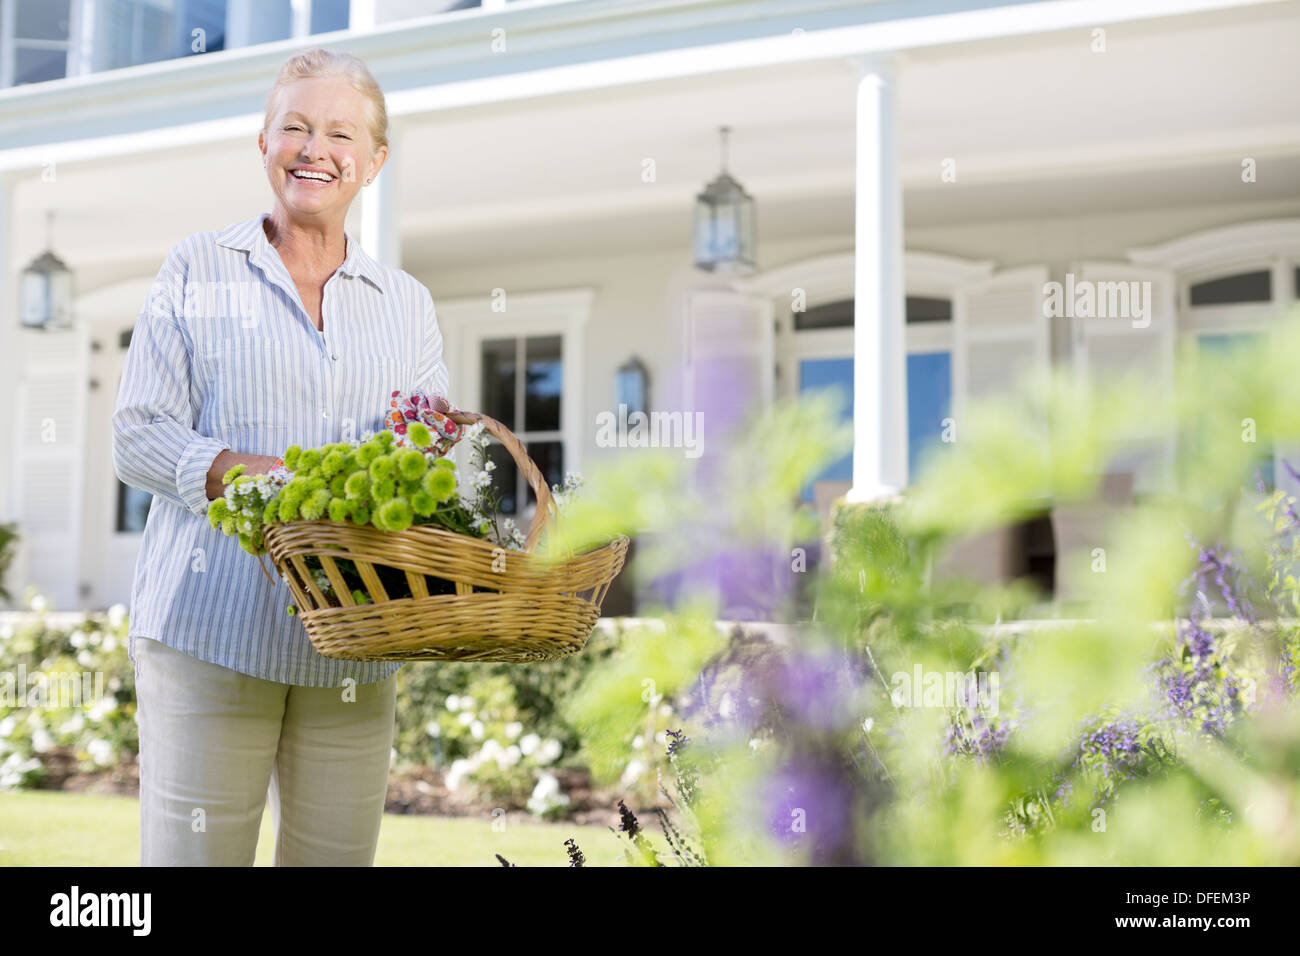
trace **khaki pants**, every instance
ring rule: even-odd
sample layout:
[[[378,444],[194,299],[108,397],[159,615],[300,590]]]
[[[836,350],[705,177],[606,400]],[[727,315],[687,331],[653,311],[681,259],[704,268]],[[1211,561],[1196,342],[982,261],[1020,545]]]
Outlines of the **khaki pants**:
[[[269,798],[276,835],[274,864],[278,866],[372,866],[385,802],[393,736],[396,674],[383,681],[338,688],[294,686],[256,678],[198,659],[151,639],[136,638],[136,685],[140,747],[141,866],[252,866],[263,810]]]

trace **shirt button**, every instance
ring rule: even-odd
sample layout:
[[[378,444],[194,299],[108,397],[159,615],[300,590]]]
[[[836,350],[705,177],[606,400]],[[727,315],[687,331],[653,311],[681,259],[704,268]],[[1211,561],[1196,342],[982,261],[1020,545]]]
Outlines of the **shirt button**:
[[[329,415],[328,411],[323,411],[322,414],[322,418],[324,419],[328,419]]]
[[[337,354],[332,354],[330,358],[334,361],[338,361],[338,357]]]

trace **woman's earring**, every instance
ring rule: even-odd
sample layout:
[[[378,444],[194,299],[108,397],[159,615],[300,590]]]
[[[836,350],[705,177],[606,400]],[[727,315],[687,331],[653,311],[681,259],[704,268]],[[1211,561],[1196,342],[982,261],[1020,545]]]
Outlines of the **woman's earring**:
[[[368,185],[372,182],[372,178],[367,178],[365,182],[366,185]]]

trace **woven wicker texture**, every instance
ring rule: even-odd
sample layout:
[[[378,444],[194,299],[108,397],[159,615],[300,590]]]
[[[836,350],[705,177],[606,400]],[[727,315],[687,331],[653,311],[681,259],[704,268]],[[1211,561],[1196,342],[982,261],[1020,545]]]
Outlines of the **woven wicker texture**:
[[[422,524],[397,533],[324,519],[269,525],[265,533],[268,553],[297,600],[301,617],[313,646],[325,657],[363,661],[546,661],[581,651],[593,629],[609,586],[623,567],[630,540],[624,535],[597,549],[577,555],[564,544],[547,483],[517,438],[497,420],[477,413],[463,412],[451,416],[463,425],[481,421],[509,452],[537,496],[537,506],[522,551],[507,551],[485,540]],[[361,576],[370,603],[356,603],[335,561],[352,560]],[[403,577],[412,597],[390,597],[381,580],[380,569],[393,569]],[[306,562],[315,557],[331,584],[331,593],[322,592]],[[536,553],[537,543],[549,528],[548,543],[559,560],[547,561]]]

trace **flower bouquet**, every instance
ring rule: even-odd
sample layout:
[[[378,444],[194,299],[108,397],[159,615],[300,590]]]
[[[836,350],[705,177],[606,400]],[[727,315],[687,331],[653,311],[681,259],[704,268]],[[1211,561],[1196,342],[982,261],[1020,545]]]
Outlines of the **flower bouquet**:
[[[577,492],[582,479],[570,473],[563,486],[550,489],[514,434],[492,418],[452,408],[444,399],[394,391],[384,429],[357,442],[340,442],[306,450],[293,445],[266,475],[247,475],[242,464],[223,475],[226,494],[209,505],[209,521],[255,556],[269,555],[297,600],[287,611],[300,615],[314,645],[325,656],[358,660],[550,660],[580,650],[593,628],[607,588],[622,567],[629,541],[624,536],[581,556],[565,550],[556,525],[564,502]],[[507,517],[500,531],[495,519],[498,498],[491,486],[492,463],[486,454],[484,434],[489,432],[506,447],[534,490],[538,505],[527,536]],[[477,473],[471,482],[473,498],[462,497],[456,464],[446,455],[453,444],[468,437]],[[535,550],[546,532],[546,552]]]

